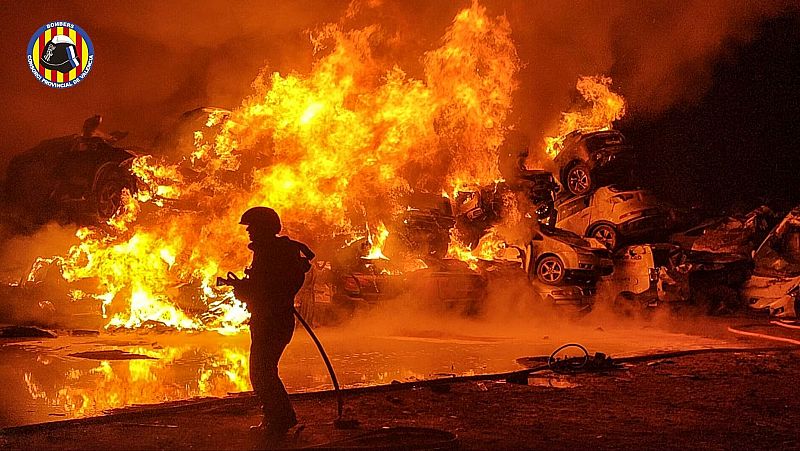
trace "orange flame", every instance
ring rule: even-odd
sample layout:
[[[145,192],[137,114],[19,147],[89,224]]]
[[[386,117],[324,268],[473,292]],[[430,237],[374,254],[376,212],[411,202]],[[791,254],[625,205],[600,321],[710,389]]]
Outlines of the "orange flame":
[[[256,92],[230,114],[212,114],[207,124],[220,131],[212,135],[206,129],[195,132],[195,150],[173,165],[146,156],[136,160],[132,169],[145,185],[135,196],[126,195],[123,210],[110,221],[112,233],[83,229],[77,232],[81,241],[63,260],[64,277],[69,280],[96,278],[98,291],[90,295],[103,301],[111,326],[134,328],[158,323],[179,329],[211,329],[227,333],[238,331],[250,315],[229,289],[214,288],[212,281],[230,268],[242,268],[250,261],[246,238],[236,229],[240,213],[255,205],[269,205],[283,216],[288,230],[303,230],[313,236],[330,236],[336,232],[364,236],[363,223],[377,223],[403,206],[396,204],[400,194],[422,187],[453,192],[454,183],[488,183],[499,178],[496,152],[505,134],[519,63],[506,18],[492,18],[475,2],[457,15],[443,37],[440,47],[423,55],[425,79],[412,79],[400,66],[384,67],[371,54],[371,43],[379,38],[376,26],[349,31],[330,24],[311,35],[318,58],[309,75],[264,73],[254,83]],[[379,256],[388,231],[383,227],[374,238],[375,254]],[[407,175],[432,166],[437,170],[421,177]],[[161,209],[142,208],[146,202]]]
[[[545,138],[546,154],[553,159],[560,151],[560,147],[568,133],[574,131],[597,131],[612,128],[612,123],[624,117],[626,110],[626,102],[622,96],[611,91],[610,87],[612,82],[611,78],[602,76],[585,76],[579,78],[576,88],[582,96],[590,105],[588,109],[563,113],[558,127],[557,136]]]

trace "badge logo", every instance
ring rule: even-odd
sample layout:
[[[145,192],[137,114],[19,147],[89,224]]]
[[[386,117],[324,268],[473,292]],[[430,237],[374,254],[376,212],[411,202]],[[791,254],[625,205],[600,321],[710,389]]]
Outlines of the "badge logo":
[[[92,68],[94,56],[94,49],[88,34],[78,26],[69,22],[61,21],[55,21],[47,24],[38,29],[30,39],[27,50],[27,57],[28,65],[35,78],[47,86],[55,88],[66,88],[74,86],[83,80]]]

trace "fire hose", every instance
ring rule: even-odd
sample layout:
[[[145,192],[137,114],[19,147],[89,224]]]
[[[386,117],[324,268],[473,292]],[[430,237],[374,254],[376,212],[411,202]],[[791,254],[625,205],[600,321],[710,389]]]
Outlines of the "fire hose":
[[[354,419],[343,419],[343,398],[339,384],[333,367],[320,341],[310,326],[301,315],[296,308],[293,307],[293,313],[298,320],[306,330],[314,342],[329,372],[336,395],[337,407],[337,417],[334,421],[334,426],[338,429],[349,429],[354,428],[358,425],[358,421]]]

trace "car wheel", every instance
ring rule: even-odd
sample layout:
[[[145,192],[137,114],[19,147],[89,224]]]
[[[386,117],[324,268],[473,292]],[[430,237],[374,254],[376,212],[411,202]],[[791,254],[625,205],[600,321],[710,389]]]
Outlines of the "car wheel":
[[[567,173],[566,182],[567,180],[567,189],[575,195],[582,195],[588,193],[592,186],[592,179],[589,167],[586,164],[580,163],[572,167]]]
[[[105,219],[111,218],[118,210],[122,202],[122,190],[129,187],[122,175],[118,173],[111,172],[106,174],[98,181],[94,195],[95,199],[95,204],[97,213],[100,218]]]
[[[539,280],[544,283],[550,285],[557,285],[564,279],[565,273],[564,265],[560,258],[553,256],[549,256],[542,259],[537,265],[536,273]]]
[[[611,250],[615,250],[617,243],[617,234],[616,229],[612,226],[608,224],[601,224],[594,227],[589,235],[591,237],[597,239],[601,243]]]

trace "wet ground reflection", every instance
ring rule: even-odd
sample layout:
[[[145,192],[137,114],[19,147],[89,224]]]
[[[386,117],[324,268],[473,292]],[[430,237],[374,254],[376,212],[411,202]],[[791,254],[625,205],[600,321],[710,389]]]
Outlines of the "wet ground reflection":
[[[226,337],[213,333],[191,334],[146,334],[132,333],[84,337],[62,336],[50,340],[1,343],[0,352],[0,427],[96,415],[110,409],[202,397],[218,397],[249,390],[249,333]],[[562,337],[555,329],[547,335],[522,336],[514,333],[493,336],[473,336],[463,332],[458,334],[418,330],[412,333],[379,335],[344,334],[334,329],[323,329],[319,332],[343,386],[377,385],[400,381],[517,370],[516,357],[545,354],[576,334],[572,329]],[[719,345],[720,340],[652,330],[636,330],[637,341],[630,340],[631,331],[622,330],[585,333],[583,340],[591,349],[612,353],[640,353],[650,350],[707,347]],[[303,330],[298,330],[281,363],[281,374],[289,392],[323,390],[331,387],[329,376],[312,342]],[[119,350],[148,357],[152,359],[114,360],[78,358],[71,353]]]

